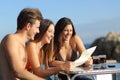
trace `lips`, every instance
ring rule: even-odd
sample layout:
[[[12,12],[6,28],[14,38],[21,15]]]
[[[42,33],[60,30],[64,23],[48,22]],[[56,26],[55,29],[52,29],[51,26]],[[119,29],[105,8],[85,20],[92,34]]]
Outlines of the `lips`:
[[[48,37],[48,42],[49,44],[52,39],[51,37]]]
[[[52,40],[52,37],[50,37],[49,40]]]

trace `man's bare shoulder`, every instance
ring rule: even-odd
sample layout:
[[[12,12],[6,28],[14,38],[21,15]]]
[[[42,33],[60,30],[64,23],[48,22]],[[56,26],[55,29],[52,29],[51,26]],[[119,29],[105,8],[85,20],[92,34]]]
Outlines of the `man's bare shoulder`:
[[[9,34],[3,39],[6,41],[12,43],[18,42],[18,40],[16,39],[18,39],[16,35],[17,34]]]
[[[7,34],[3,39],[2,41],[5,41],[14,40],[15,36],[14,34]]]
[[[7,35],[3,38],[1,42],[1,46],[7,47],[11,47],[14,46],[14,47],[18,45],[19,45],[20,42],[18,41],[16,35],[14,34],[9,34]]]
[[[8,40],[12,41],[13,39],[13,41],[17,39],[17,38],[16,34],[10,34],[7,36]]]

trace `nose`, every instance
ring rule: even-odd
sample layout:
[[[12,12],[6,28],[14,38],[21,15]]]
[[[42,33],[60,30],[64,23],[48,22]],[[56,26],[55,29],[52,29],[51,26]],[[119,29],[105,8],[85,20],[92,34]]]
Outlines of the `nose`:
[[[70,33],[69,29],[67,32],[68,36]]]
[[[53,39],[54,35],[54,34],[55,33],[51,32],[51,36]]]
[[[54,33],[53,32],[52,37],[54,37]]]

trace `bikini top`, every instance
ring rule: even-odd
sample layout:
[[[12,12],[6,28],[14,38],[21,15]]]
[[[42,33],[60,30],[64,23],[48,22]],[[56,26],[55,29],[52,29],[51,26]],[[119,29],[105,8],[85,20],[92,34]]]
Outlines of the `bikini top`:
[[[75,61],[79,56],[76,51],[72,50],[72,52],[71,59],[68,61]],[[59,53],[56,59],[61,61],[65,61],[64,60],[60,54]]]

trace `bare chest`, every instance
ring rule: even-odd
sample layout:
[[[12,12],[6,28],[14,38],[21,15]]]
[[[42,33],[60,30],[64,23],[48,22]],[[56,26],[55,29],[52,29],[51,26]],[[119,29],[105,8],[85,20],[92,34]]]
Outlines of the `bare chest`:
[[[20,47],[19,50],[19,57],[23,64],[23,66],[25,66],[27,62],[27,52],[25,48],[24,47]]]

